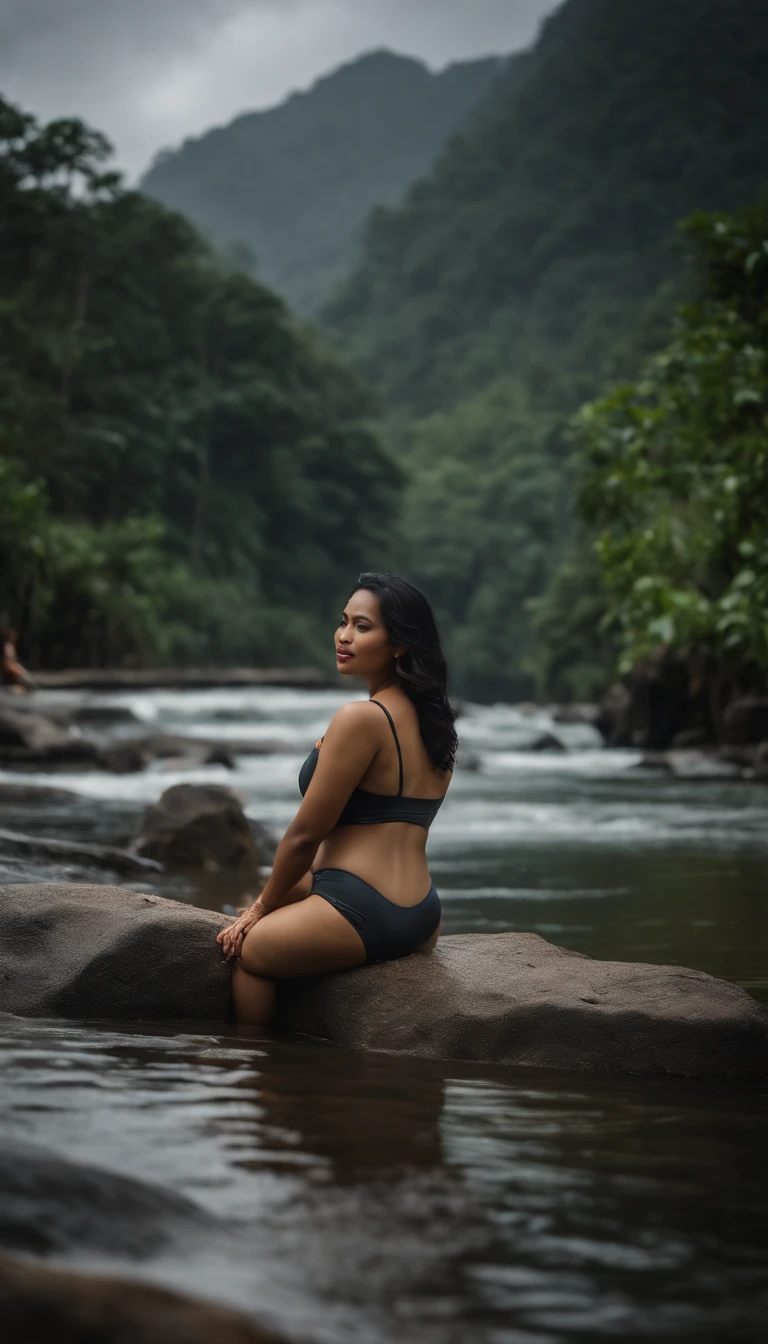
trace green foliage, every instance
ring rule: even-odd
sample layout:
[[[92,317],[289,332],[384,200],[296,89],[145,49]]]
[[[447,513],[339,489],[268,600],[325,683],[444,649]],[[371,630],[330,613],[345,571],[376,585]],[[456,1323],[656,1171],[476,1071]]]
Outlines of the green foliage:
[[[314,314],[359,254],[359,235],[368,212],[376,204],[396,204],[408,186],[429,169],[443,143],[482,98],[502,63],[494,58],[455,65],[436,75],[418,61],[382,51],[368,54],[321,79],[306,93],[295,93],[275,109],[240,116],[231,123],[159,155],[141,182],[141,189],[169,207],[183,211],[217,246],[249,257],[250,265],[301,313]]]
[[[618,656],[616,632],[607,613],[607,597],[602,575],[589,537],[577,529],[559,565],[550,578],[544,593],[528,603],[532,632],[532,645],[524,665],[533,677],[537,695],[560,702],[598,700],[613,677]]]
[[[59,628],[40,624],[21,596],[25,580],[16,576],[9,601],[40,659],[164,658],[184,647],[202,657],[291,658],[315,648],[316,623],[357,569],[384,562],[403,475],[371,430],[367,395],[345,368],[294,322],[278,298],[216,258],[187,221],[132,191],[101,169],[109,149],[103,139],[75,121],[42,127],[7,104],[0,105],[0,455],[14,467],[10,533],[25,535],[37,520],[45,534],[49,564],[38,600],[59,612]],[[227,627],[188,598],[193,589],[229,617]],[[299,607],[310,613],[303,623],[285,615]]]
[[[406,497],[402,532],[407,541],[402,563],[409,574],[428,591],[447,634],[446,642],[455,685],[465,694],[482,699],[520,696],[529,692],[530,680],[522,666],[530,638],[528,599],[541,591],[556,555],[567,501],[562,472],[562,442],[555,429],[553,416],[546,416],[531,404],[530,393],[514,379],[501,380],[446,414],[435,414],[411,425],[404,436],[412,478]]]
[[[673,343],[650,363],[638,384],[621,386],[605,398],[583,409],[578,421],[588,470],[581,497],[585,516],[597,529],[597,553],[605,581],[610,611],[620,632],[625,667],[660,643],[676,647],[704,645],[732,667],[768,670],[768,206],[731,216],[698,214],[685,226],[702,262],[704,285],[703,299],[681,311]]]

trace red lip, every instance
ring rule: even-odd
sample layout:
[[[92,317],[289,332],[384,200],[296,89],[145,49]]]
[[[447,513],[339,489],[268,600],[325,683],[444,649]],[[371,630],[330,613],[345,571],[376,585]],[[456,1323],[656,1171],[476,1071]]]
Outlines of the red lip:
[[[336,655],[337,659],[346,659],[354,657],[354,655],[348,652],[341,650],[336,649]]]

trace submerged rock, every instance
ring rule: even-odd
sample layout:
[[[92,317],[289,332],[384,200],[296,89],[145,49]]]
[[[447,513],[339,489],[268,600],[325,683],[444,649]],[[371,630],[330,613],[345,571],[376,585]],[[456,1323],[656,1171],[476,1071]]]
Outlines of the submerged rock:
[[[180,784],[167,789],[147,813],[135,849],[140,855],[157,860],[167,868],[221,870],[258,874],[262,859],[238,796],[228,788],[217,785]]]
[[[81,796],[72,791],[48,786],[25,784],[5,781],[0,783],[0,805],[20,805],[29,806],[41,804],[52,805],[63,803],[72,803],[81,801]]]
[[[657,771],[685,779],[697,779],[702,781],[722,779],[737,779],[745,777],[748,772],[741,765],[714,751],[707,752],[691,749],[689,750],[672,750],[664,752],[646,752],[633,768],[637,769]]]
[[[543,732],[522,749],[535,753],[564,753],[567,749],[562,741],[555,735],[549,732]]]
[[[39,1146],[10,1139],[4,1141],[0,1155],[0,1247],[32,1254],[67,1254],[76,1249],[142,1258],[155,1252],[167,1241],[195,1229],[215,1229],[215,1220],[188,1198],[154,1184],[142,1182],[131,1177],[70,1160]]]
[[[162,871],[161,865],[155,861],[135,855],[126,850],[111,846],[33,836],[0,828],[0,854],[17,857],[42,855],[55,858],[63,863],[81,861],[91,867],[102,868],[114,873],[120,873],[137,876],[146,875]]]
[[[0,1310],[4,1344],[40,1344],[44,1341],[54,1341],[58,1344],[127,1344],[128,1340],[143,1344],[286,1344],[285,1337],[262,1329],[226,1307],[195,1301],[167,1290],[131,1280],[108,1276],[74,1273],[38,1264],[23,1263],[0,1255]]]
[[[701,972],[678,967],[598,961],[550,944],[533,933],[442,937],[436,952],[313,979],[280,984],[279,1026],[351,1048],[406,1054],[417,1057],[600,1072],[660,1073],[739,1080],[768,1078],[768,1012],[741,989]],[[214,937],[227,921],[219,914],[115,888],[71,885],[0,886],[0,1010],[25,1015],[123,1019],[227,1020],[230,1010],[230,973]]]
[[[572,702],[554,706],[552,712],[552,719],[555,724],[568,725],[581,725],[596,726],[601,713],[599,704],[588,702]]]
[[[169,734],[156,733],[134,738],[129,738],[102,744],[98,754],[98,764],[115,773],[131,773],[141,771],[154,760],[163,761],[167,768],[188,769],[211,764],[219,764],[228,769],[234,769],[235,763],[232,752],[226,745],[205,740]]]

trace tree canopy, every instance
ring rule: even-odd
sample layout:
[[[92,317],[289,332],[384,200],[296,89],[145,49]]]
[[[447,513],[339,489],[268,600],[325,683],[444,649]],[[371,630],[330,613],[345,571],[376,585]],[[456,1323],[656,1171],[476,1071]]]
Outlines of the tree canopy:
[[[218,258],[184,218],[129,190],[106,167],[110,149],[103,138],[76,120],[41,125],[5,102],[0,107],[0,461],[18,517],[7,533],[38,535],[33,592],[20,580],[17,564],[2,568],[0,605],[41,661],[86,657],[82,643],[63,640],[43,619],[69,576],[73,625],[94,625],[87,658],[178,656],[180,650],[208,656],[285,660],[317,657],[319,621],[359,568],[385,559],[403,475],[375,436],[367,394],[342,364],[295,322],[278,298]],[[137,594],[136,620],[90,621],[88,603],[120,606],[120,586]]]
[[[619,633],[625,668],[660,644],[679,649],[703,645],[738,677],[768,678],[768,205],[733,215],[693,215],[684,230],[696,248],[702,278],[702,297],[681,310],[672,343],[651,360],[637,383],[623,385],[582,410],[577,421],[586,465],[580,500],[585,517],[596,530],[596,551],[604,579],[608,611]]]

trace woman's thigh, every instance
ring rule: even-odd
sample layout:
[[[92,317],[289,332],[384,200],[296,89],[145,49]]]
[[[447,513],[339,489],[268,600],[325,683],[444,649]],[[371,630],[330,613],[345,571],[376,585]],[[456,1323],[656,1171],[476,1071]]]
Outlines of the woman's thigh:
[[[263,917],[246,936],[243,943],[240,964],[249,974],[279,979],[297,978],[351,968],[363,964],[366,959],[365,948],[357,931],[332,905],[319,895],[311,895],[299,903],[280,908]]]

